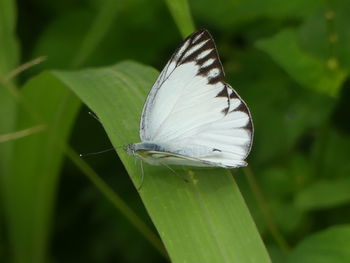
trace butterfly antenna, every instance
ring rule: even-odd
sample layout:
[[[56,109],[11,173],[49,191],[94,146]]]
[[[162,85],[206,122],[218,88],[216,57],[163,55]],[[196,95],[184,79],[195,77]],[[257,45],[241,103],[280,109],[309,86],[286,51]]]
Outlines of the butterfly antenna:
[[[144,173],[143,166],[143,162],[142,159],[140,163],[141,171],[141,181],[140,186],[136,189],[139,191],[140,191],[143,185],[144,179]]]
[[[96,120],[101,124],[102,124],[100,119],[96,116],[97,115],[90,111],[87,113]]]
[[[120,146],[116,147],[112,147],[101,151],[89,153],[81,154],[79,154],[80,157],[84,157],[88,156],[95,155],[107,152],[114,150],[118,150],[116,149],[120,148],[124,146]]]

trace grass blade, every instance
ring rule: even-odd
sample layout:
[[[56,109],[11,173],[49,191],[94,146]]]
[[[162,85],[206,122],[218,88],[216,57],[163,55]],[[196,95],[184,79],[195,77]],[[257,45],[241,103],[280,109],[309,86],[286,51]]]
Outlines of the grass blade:
[[[14,262],[46,262],[46,257],[50,225],[59,171],[63,158],[60,144],[67,139],[72,123],[80,104],[79,100],[67,89],[48,74],[43,74],[27,83],[21,91],[22,106],[19,112],[17,129],[20,130],[39,125],[45,125],[47,128],[41,132],[17,139],[14,143],[12,159],[11,176],[4,176],[4,191],[7,219],[7,226],[12,248]],[[27,109],[31,110],[29,114]]]
[[[187,0],[176,0],[174,1],[170,0],[166,0],[166,2],[174,20],[181,33],[182,36],[185,37],[194,32],[195,28],[191,14],[188,2]]]
[[[289,29],[278,33],[270,38],[258,41],[256,45],[258,48],[266,52],[293,78],[302,86],[314,90],[333,96],[338,95],[341,86],[347,76],[347,72],[342,69],[336,68],[331,68],[322,60],[312,56],[300,48],[295,30]]]
[[[313,234],[307,237],[298,244],[293,252],[291,253],[287,262],[290,263],[307,263],[311,262],[328,263],[346,263],[350,261],[350,253],[349,249],[350,237],[350,224],[345,224],[343,225],[337,225],[330,227],[326,229]]]
[[[12,0],[0,0],[0,103],[1,107],[0,118],[0,134],[7,134],[13,132],[17,107],[16,102],[11,93],[16,88],[13,80],[5,81],[5,76],[17,66],[19,54],[18,42],[17,42],[15,30],[16,24],[16,2]],[[4,229],[3,230],[5,216],[4,207],[4,184],[5,176],[9,174],[10,166],[10,161],[12,149],[12,142],[1,143],[0,150],[0,228],[0,262],[7,262],[8,250],[5,240]]]
[[[16,19],[16,8],[15,1],[9,0],[0,0],[0,83],[3,76],[12,70],[17,66],[19,55],[19,49],[15,33]]]
[[[145,165],[145,182],[140,192],[141,197],[164,243],[172,262],[271,262],[238,188],[229,172],[222,169],[190,169],[174,168],[179,177],[165,167],[157,167]],[[143,103],[147,93],[157,75],[156,71],[151,68],[132,62],[124,62],[108,68],[85,70],[74,72],[53,72],[53,75],[68,86],[97,114],[106,130],[114,146],[118,146],[133,142],[139,141],[138,134],[139,119]],[[118,150],[119,155],[136,186],[140,186],[140,168],[134,165],[134,159],[126,155],[123,150]],[[189,182],[185,182],[182,177],[187,178]]]
[[[85,38],[82,42],[81,48],[78,51],[71,64],[72,68],[77,68],[86,62],[87,58],[89,58],[92,52],[96,49],[98,45],[102,40],[106,33],[110,28],[114,20],[119,9],[120,2],[112,0],[107,0],[102,2],[100,9],[91,27],[85,36]]]

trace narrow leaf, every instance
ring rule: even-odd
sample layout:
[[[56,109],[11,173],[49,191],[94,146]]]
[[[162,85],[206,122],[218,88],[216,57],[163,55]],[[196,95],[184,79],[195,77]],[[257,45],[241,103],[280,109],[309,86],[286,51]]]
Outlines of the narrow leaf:
[[[16,36],[16,1],[12,0],[0,0],[0,103],[1,107],[0,116],[0,134],[7,134],[13,131],[17,106],[14,98],[12,92],[15,92],[15,85],[13,79],[6,78],[9,72],[10,72],[16,68],[19,58],[19,48]],[[3,206],[4,206],[4,183],[5,177],[10,176],[10,165],[12,146],[12,142],[1,143],[0,152],[0,221],[0,261],[5,262],[7,261],[6,257],[9,249],[5,246],[7,245],[4,241],[3,222],[6,218]]]
[[[87,32],[84,41],[81,42],[81,48],[79,49],[72,62],[72,67],[77,67],[86,62],[86,60],[96,48],[110,28],[114,20],[119,9],[120,2],[112,0],[107,0],[102,2],[101,6],[93,23]]]
[[[344,225],[342,226],[335,226],[310,236],[301,242],[291,254],[288,263],[307,263],[311,262],[316,263],[345,263],[350,262],[350,252],[349,248],[350,240],[350,225]]]
[[[257,47],[268,53],[291,77],[304,87],[328,94],[329,95],[337,95],[342,83],[348,74],[340,69],[329,67],[326,62],[316,57],[310,55],[301,49],[298,43],[295,30],[289,29],[279,33],[271,38],[263,40],[257,42]]]
[[[350,178],[342,178],[337,180],[323,180],[315,183],[307,188],[302,190],[296,197],[295,204],[300,208],[307,210],[324,209],[333,207],[339,205],[343,204],[350,201]]]
[[[19,49],[15,33],[16,19],[16,8],[15,1],[11,0],[0,0],[0,83],[3,76],[7,73],[14,69],[17,65],[19,56]]]
[[[166,0],[166,2],[171,13],[183,37],[185,37],[192,33],[195,29],[188,2],[187,0]]]
[[[164,243],[172,262],[270,262],[269,258],[252,219],[236,184],[229,172],[223,169],[209,169],[175,168],[175,174],[165,167],[157,167],[144,164],[145,181],[139,193]],[[106,130],[114,146],[120,146],[139,141],[138,129],[140,115],[144,100],[157,75],[156,71],[152,68],[131,62],[124,62],[112,67],[106,68],[85,70],[74,72],[62,72],[54,71],[53,74],[70,88],[97,114]],[[118,153],[136,187],[140,187],[141,171],[140,167],[134,165],[134,158],[127,155],[121,148]]]
[[[0,133],[9,133],[13,131],[15,119],[16,106],[16,102],[12,92],[15,92],[15,86],[13,80],[6,78],[9,73],[16,68],[18,61],[19,51],[15,33],[16,17],[15,1],[11,0],[0,0],[0,103],[1,107],[0,116]],[[8,168],[11,144],[5,144],[0,147],[0,181],[4,174],[8,174]]]
[[[43,125],[47,128],[39,133],[32,134],[15,141],[14,146],[11,165],[11,173],[4,177],[4,192],[6,213],[8,218],[7,228],[12,246],[14,262],[47,262],[46,253],[48,243],[49,231],[59,172],[63,158],[62,149],[62,143],[67,139],[71,126],[80,104],[78,100],[73,94],[49,74],[43,74],[27,83],[21,91],[21,109],[18,114],[17,130],[21,130],[25,128],[39,125]]]

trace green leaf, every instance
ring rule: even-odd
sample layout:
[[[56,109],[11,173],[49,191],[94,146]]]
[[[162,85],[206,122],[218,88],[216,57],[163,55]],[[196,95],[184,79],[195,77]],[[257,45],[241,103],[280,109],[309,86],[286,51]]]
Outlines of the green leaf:
[[[6,74],[13,70],[17,65],[19,58],[19,48],[15,33],[16,19],[16,8],[15,1],[11,0],[0,0],[0,83],[5,74]]]
[[[325,180],[319,181],[308,187],[302,190],[296,197],[295,204],[300,208],[304,210],[326,209],[332,207],[346,203],[350,201],[350,178],[343,178],[336,180]]]
[[[15,117],[17,108],[16,101],[13,95],[16,91],[14,82],[12,79],[8,79],[9,73],[14,70],[17,66],[19,58],[19,46],[17,41],[15,28],[16,26],[16,1],[12,0],[0,0],[0,103],[1,107],[0,116],[0,135],[7,134],[12,132],[15,124]],[[5,142],[0,144],[0,192],[2,193],[0,196],[0,261],[7,262],[8,250],[7,245],[4,241],[3,224],[5,214],[3,210],[4,184],[5,177],[9,175],[12,146],[12,142]]]
[[[87,61],[100,45],[105,36],[110,30],[117,15],[120,10],[120,3],[112,0],[105,0],[96,7],[95,13],[88,12],[86,9],[82,8],[78,11],[65,12],[51,23],[41,35],[39,40],[35,48],[34,55],[39,56],[44,55],[48,56],[48,60],[46,64],[41,66],[52,67],[71,67],[75,68],[80,66],[87,62]]]
[[[164,62],[163,54],[168,54],[170,46],[174,48],[174,43],[178,42],[180,38],[173,33],[176,29],[173,20],[167,11],[166,6],[162,1],[149,3],[147,0],[127,1],[116,1],[104,0],[102,5],[100,1],[93,1],[94,6],[81,6],[78,10],[71,7],[55,15],[45,27],[37,40],[34,48],[32,57],[36,57],[44,55],[48,57],[47,61],[32,69],[31,72],[41,72],[37,69],[66,69],[72,66],[77,67],[82,65],[86,66],[107,65],[123,59],[135,59],[154,64],[159,64]],[[129,23],[122,23],[127,20]],[[138,41],[134,41],[136,36]]]
[[[304,134],[311,129],[317,129],[323,123],[327,122],[330,115],[334,107],[336,100],[324,94],[317,93],[311,90],[303,88],[298,85],[266,54],[259,50],[251,48],[248,52],[236,55],[225,63],[227,74],[228,83],[231,83],[240,95],[247,103],[252,114],[255,129],[253,149],[249,158],[255,164],[269,162],[290,151]],[[235,63],[238,72],[230,73],[230,66]]]
[[[299,191],[308,179],[310,172],[310,165],[308,160],[301,155],[292,155],[286,159],[284,163],[272,165],[271,168],[265,168],[259,172],[259,186],[264,190],[264,194],[269,204],[273,218],[281,231],[284,233],[293,233],[301,223],[303,218],[304,212],[303,210],[295,205],[293,201],[295,196]]]
[[[46,257],[50,224],[57,185],[59,171],[63,159],[62,148],[69,135],[71,126],[80,104],[77,98],[64,86],[47,72],[29,81],[21,91],[21,110],[18,114],[17,130],[19,130],[37,125],[45,125],[46,129],[40,133],[32,134],[15,141],[11,163],[11,173],[4,177],[4,197],[7,219],[7,229],[11,242],[14,262],[34,262],[39,263],[47,261]]]
[[[17,103],[16,99],[14,95],[15,90],[12,83],[0,84],[0,103],[1,107],[0,116],[0,135],[8,134],[14,132],[15,123],[16,119]],[[0,144],[0,185],[1,187],[1,182],[4,178],[6,174],[9,174],[9,165],[11,157],[11,153],[12,143],[11,141],[6,141]]]
[[[337,95],[342,84],[348,73],[339,69],[329,67],[326,62],[318,58],[312,56],[300,48],[299,43],[298,43],[295,30],[287,29],[268,39],[258,41],[256,44],[257,47],[266,52],[295,80],[304,87],[331,95]]]
[[[16,92],[14,83],[12,79],[8,79],[9,73],[16,68],[19,58],[19,48],[15,33],[16,17],[15,1],[9,0],[0,0],[0,103],[1,107],[0,116],[0,134],[12,132],[15,118],[16,102],[15,103],[14,93]],[[7,158],[9,155],[8,146],[1,145],[0,150],[0,174],[6,172],[1,170],[8,164]]]
[[[323,179],[330,180],[334,180],[342,178],[347,178],[350,172],[350,164],[348,161],[348,157],[350,153],[350,139],[348,135],[340,133],[339,131],[335,130],[330,127],[326,127],[318,136],[317,141],[313,147],[313,165],[318,177]]]
[[[42,56],[47,56],[48,60],[32,70],[41,70],[44,68],[66,68],[73,64],[73,61],[77,59],[77,55],[81,57],[83,54],[81,50],[82,45],[88,45],[82,42],[82,39],[89,34],[88,31],[94,17],[83,9],[75,12],[66,12],[62,15],[52,20],[39,36],[33,51],[33,57]]]
[[[98,11],[98,13],[92,25],[87,32],[84,39],[81,43],[81,48],[79,49],[72,62],[72,67],[77,67],[83,64],[91,54],[95,50],[106,33],[107,33],[116,17],[119,10],[120,2],[112,0],[106,0],[101,6]]]
[[[8,262],[7,256],[9,257],[8,253],[9,253],[8,243],[5,243],[5,232],[7,235],[7,229],[3,228],[7,226],[3,223],[6,222],[4,207],[4,199],[3,201],[5,191],[4,182],[6,177],[11,174],[10,171],[10,167],[12,147],[12,141],[7,141],[0,143],[0,189],[1,193],[0,198],[0,262]],[[1,107],[0,116],[0,135],[7,134],[12,132],[14,127],[16,111],[16,102],[13,97],[9,89],[3,85],[0,84],[0,103]]]
[[[191,5],[195,16],[200,18],[200,21],[205,21],[209,24],[213,24],[217,26],[228,30],[232,30],[232,27],[240,25],[243,22],[250,22],[259,19],[264,19],[268,18],[273,19],[291,19],[289,18],[299,19],[308,15],[323,5],[324,0],[318,1],[308,1],[298,0],[285,2],[282,4],[277,0],[268,0],[264,1],[256,0],[217,0],[215,3],[215,8],[213,8],[213,2],[209,0],[203,0],[201,1],[192,1]]]
[[[195,29],[188,2],[187,0],[166,0],[166,2],[171,13],[183,37],[185,37],[192,33]]]
[[[348,28],[350,21],[349,13],[350,11],[350,7],[347,1],[331,1],[326,4],[325,3],[322,9],[308,17],[298,30],[298,38],[302,47],[314,56],[324,59],[326,61],[334,61],[334,66],[345,69],[349,72],[350,64],[350,55],[348,51],[348,48],[350,44],[350,34]]]
[[[175,174],[165,167],[158,167],[144,164],[145,181],[139,193],[164,243],[172,262],[271,262],[238,188],[229,172],[222,169],[209,169],[175,168]],[[140,115],[145,98],[157,75],[156,71],[152,68],[131,62],[124,62],[112,67],[71,72],[61,72],[55,71],[51,73],[74,91],[99,117],[114,146],[120,146],[139,141],[138,129]],[[135,159],[127,155],[120,147],[118,153],[136,187],[140,186],[141,169],[133,164]]]
[[[308,262],[317,263],[345,263],[350,262],[350,252],[349,248],[350,240],[350,225],[343,225],[341,226],[335,226],[328,229],[312,235],[303,240],[295,249],[291,254],[288,263],[310,263]]]

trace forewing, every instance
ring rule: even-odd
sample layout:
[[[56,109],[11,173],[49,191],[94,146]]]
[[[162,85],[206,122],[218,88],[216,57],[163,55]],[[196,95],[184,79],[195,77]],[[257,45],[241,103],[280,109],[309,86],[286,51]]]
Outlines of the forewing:
[[[140,134],[142,141],[149,141],[156,137],[157,131],[161,128],[161,124],[169,117],[178,105],[179,99],[183,99],[183,92],[194,90],[197,86],[205,83],[205,79],[198,76],[200,70],[199,66],[207,66],[207,69],[214,67],[219,68],[217,78],[223,78],[223,70],[216,51],[215,45],[209,33],[205,30],[199,30],[188,37],[176,50],[162,71],[152,88],[148,96],[143,109],[140,127]],[[201,94],[201,89],[197,91]]]
[[[188,37],[175,52],[161,73],[151,90],[144,107],[141,121],[140,134],[142,141],[164,142],[186,148],[190,145],[202,146],[209,149],[207,154],[200,158],[206,161],[217,163],[223,166],[234,167],[246,165],[244,160],[250,151],[253,133],[252,123],[249,111],[242,99],[224,80],[224,72],[213,40],[207,30],[199,30]]]

